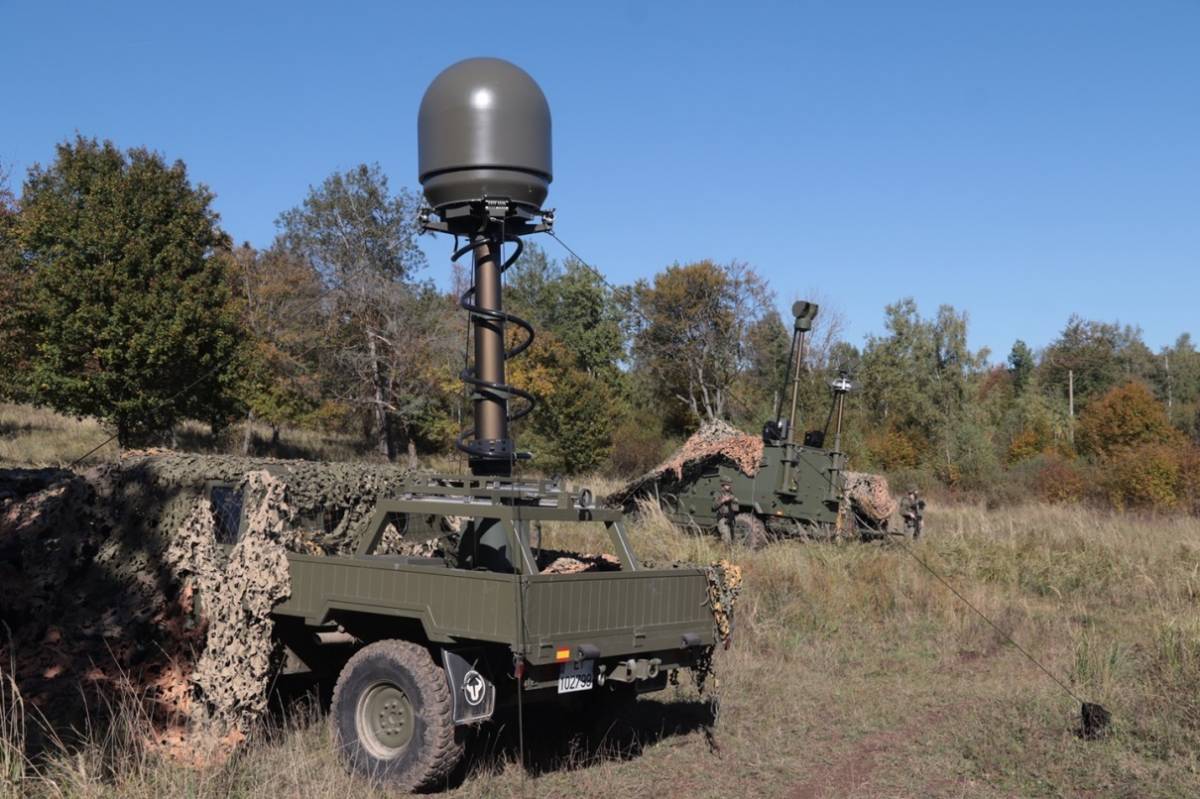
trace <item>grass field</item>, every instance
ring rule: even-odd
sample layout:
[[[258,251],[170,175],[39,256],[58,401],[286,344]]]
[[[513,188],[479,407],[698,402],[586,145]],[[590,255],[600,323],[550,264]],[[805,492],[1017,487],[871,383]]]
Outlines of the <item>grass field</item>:
[[[115,458],[120,452],[116,442],[109,440],[114,432],[92,418],[75,419],[50,410],[25,405],[0,402],[0,466],[65,466],[85,456],[80,465],[85,466]],[[315,460],[372,460],[378,457],[363,440],[350,435],[291,428],[282,429],[277,452],[270,452],[270,429],[258,424],[253,430],[251,454]],[[208,425],[186,420],[176,429],[177,445],[186,451],[229,454],[242,454],[245,426],[239,423],[215,437]]]
[[[747,573],[733,647],[719,656],[721,710],[712,744],[703,731],[710,712],[686,681],[666,694],[642,697],[632,718],[594,720],[540,713],[527,716],[527,769],[519,768],[513,720],[508,719],[476,740],[478,754],[446,793],[448,797],[669,796],[825,797],[1200,796],[1200,520],[1183,518],[1141,519],[1065,507],[1033,506],[994,511],[963,506],[931,509],[926,537],[909,551],[902,545],[777,544],[757,553],[735,553]],[[27,766],[0,752],[0,795],[116,797],[387,796],[343,772],[330,751],[328,732],[318,710],[294,704],[225,765],[197,771],[168,763],[130,743],[136,730],[97,730],[93,746]],[[912,555],[923,558],[1031,652],[1081,698],[1102,703],[1114,714],[1111,734],[1094,742],[1078,737],[1079,704],[927,573]],[[712,540],[683,534],[655,517],[634,526],[633,537],[643,556],[708,561],[726,555]],[[7,729],[19,706],[6,695]]]

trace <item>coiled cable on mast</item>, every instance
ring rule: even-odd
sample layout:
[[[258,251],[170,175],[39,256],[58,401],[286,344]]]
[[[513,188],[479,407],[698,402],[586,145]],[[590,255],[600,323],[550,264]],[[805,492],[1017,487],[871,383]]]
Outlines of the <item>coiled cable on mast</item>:
[[[532,325],[521,317],[506,311],[480,307],[475,301],[477,287],[472,276],[472,283],[460,296],[459,306],[468,312],[472,325],[481,321],[499,325],[502,333],[505,324],[510,323],[523,330],[525,337],[504,353],[505,361],[520,355],[533,343],[535,335]],[[515,410],[508,408],[507,419],[510,423],[529,414],[537,404],[532,394],[507,382],[488,381],[480,377],[474,366],[467,366],[460,373],[460,378],[485,399],[499,401],[517,397],[525,402]],[[513,253],[499,264],[498,270],[501,275],[516,262],[523,250],[521,238],[503,231],[499,235],[475,234],[469,242],[452,253],[451,261],[456,262],[464,255],[484,245],[492,244],[486,257],[496,259],[502,254],[500,249],[505,241],[516,244]],[[470,440],[477,434],[473,426],[460,431],[456,439],[456,447],[467,455],[486,457],[493,454],[485,443]]]

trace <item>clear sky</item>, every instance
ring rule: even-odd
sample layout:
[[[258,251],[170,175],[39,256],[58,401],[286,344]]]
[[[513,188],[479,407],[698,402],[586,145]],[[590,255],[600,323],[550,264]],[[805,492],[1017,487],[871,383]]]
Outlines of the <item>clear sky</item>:
[[[395,185],[416,186],[415,122],[420,96],[437,71],[466,56],[493,55],[513,60],[535,76],[548,96],[554,118],[555,178],[550,194],[560,236],[617,283],[647,276],[675,261],[743,259],[755,265],[786,303],[814,291],[847,317],[851,342],[880,329],[884,304],[911,295],[927,315],[946,302],[970,313],[972,342],[1003,358],[1015,337],[1041,347],[1055,336],[1071,313],[1141,325],[1155,350],[1185,330],[1200,332],[1200,0],[1146,0],[757,3],[385,2],[100,3],[0,0],[0,156],[19,176],[76,131],[127,147],[146,145],[187,163],[192,176],[214,190],[224,226],[236,240],[269,245],[276,216],[332,171],[378,160]],[[428,241],[432,275],[445,283],[448,240]]]

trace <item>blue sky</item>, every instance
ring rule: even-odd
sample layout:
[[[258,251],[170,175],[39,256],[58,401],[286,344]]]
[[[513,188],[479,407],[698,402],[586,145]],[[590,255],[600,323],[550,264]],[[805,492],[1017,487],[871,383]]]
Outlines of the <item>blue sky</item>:
[[[147,145],[188,164],[192,177],[214,189],[224,226],[236,240],[269,245],[277,215],[333,170],[378,160],[395,185],[416,186],[415,120],[421,93],[438,70],[463,57],[493,54],[519,63],[543,85],[554,115],[555,177],[550,194],[560,236],[617,283],[649,275],[674,261],[743,259],[765,274],[785,305],[812,292],[845,315],[851,342],[880,330],[884,304],[911,295],[927,315],[946,302],[970,313],[972,344],[1002,359],[1017,336],[1041,347],[1055,336],[1071,313],[1141,325],[1155,349],[1185,330],[1200,332],[1200,1],[1048,2],[600,3],[77,3],[0,0],[0,43],[6,77],[0,95],[0,158],[20,176],[30,163],[52,159],[54,144],[77,131],[128,146]],[[431,275],[445,282],[448,240],[429,241]]]

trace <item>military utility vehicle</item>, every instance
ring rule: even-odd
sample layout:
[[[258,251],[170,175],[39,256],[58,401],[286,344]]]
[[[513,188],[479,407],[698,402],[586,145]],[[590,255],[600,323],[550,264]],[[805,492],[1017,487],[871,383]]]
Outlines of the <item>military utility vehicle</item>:
[[[473,254],[473,283],[461,297],[473,338],[473,361],[461,377],[473,390],[474,425],[459,435],[458,446],[468,457],[471,475],[413,477],[394,499],[380,501],[354,556],[288,554],[292,595],[274,610],[277,634],[297,660],[316,671],[338,671],[331,709],[334,740],[351,769],[403,788],[429,787],[443,781],[462,756],[462,727],[488,719],[499,706],[549,700],[585,692],[599,700],[614,700],[636,690],[662,689],[672,669],[706,664],[718,636],[710,599],[711,571],[689,567],[646,568],[635,557],[619,511],[597,508],[589,491],[571,491],[559,483],[513,477],[515,463],[530,456],[515,449],[508,423],[530,411],[534,397],[505,381],[505,362],[529,346],[534,334],[529,324],[502,309],[501,275],[520,253],[522,235],[551,230],[553,212],[541,209],[551,180],[550,112],[542,91],[526,72],[501,59],[477,58],[456,63],[434,78],[421,103],[418,125],[419,174],[428,206],[422,213],[423,228],[467,240],[452,258]],[[544,573],[539,530],[543,522],[603,525],[619,568],[568,574]],[[452,549],[432,558],[376,554],[386,529],[416,540],[435,537],[446,527],[460,527]],[[521,342],[505,351],[505,325],[524,331]],[[504,244],[515,245],[505,259]]]
[[[639,501],[650,500],[659,504],[675,524],[713,530],[729,524],[733,541],[754,549],[775,538],[805,536],[823,538],[846,535],[873,537],[888,533],[889,518],[896,510],[883,477],[846,472],[847,458],[840,448],[846,396],[853,386],[844,373],[831,382],[832,404],[824,428],[807,431],[800,439],[796,430],[801,366],[804,360],[805,340],[819,309],[814,302],[798,302],[793,305],[794,325],[787,379],[791,383],[790,412],[786,420],[778,409],[762,429],[761,458],[749,475],[729,458],[718,453],[683,463],[679,472],[669,469],[653,472],[610,498],[610,503],[621,506],[629,513],[636,513]],[[722,519],[722,512],[733,518]]]
[[[319,675],[337,674],[331,717],[340,752],[354,770],[408,789],[442,782],[463,755],[462,726],[486,721],[500,707],[587,695],[599,703],[620,703],[638,693],[664,689],[671,670],[703,664],[717,639],[709,603],[709,577],[705,570],[685,567],[646,568],[633,553],[619,511],[596,509],[587,491],[570,491],[557,483],[494,477],[423,477],[396,498],[380,502],[355,555],[346,558],[288,553],[292,587],[290,597],[274,609],[276,637],[288,648],[291,660]],[[606,529],[620,568],[569,574],[546,574],[537,529],[549,522],[587,523]],[[468,519],[452,551],[431,558],[373,554],[389,524],[416,541],[445,532],[444,519]]]

